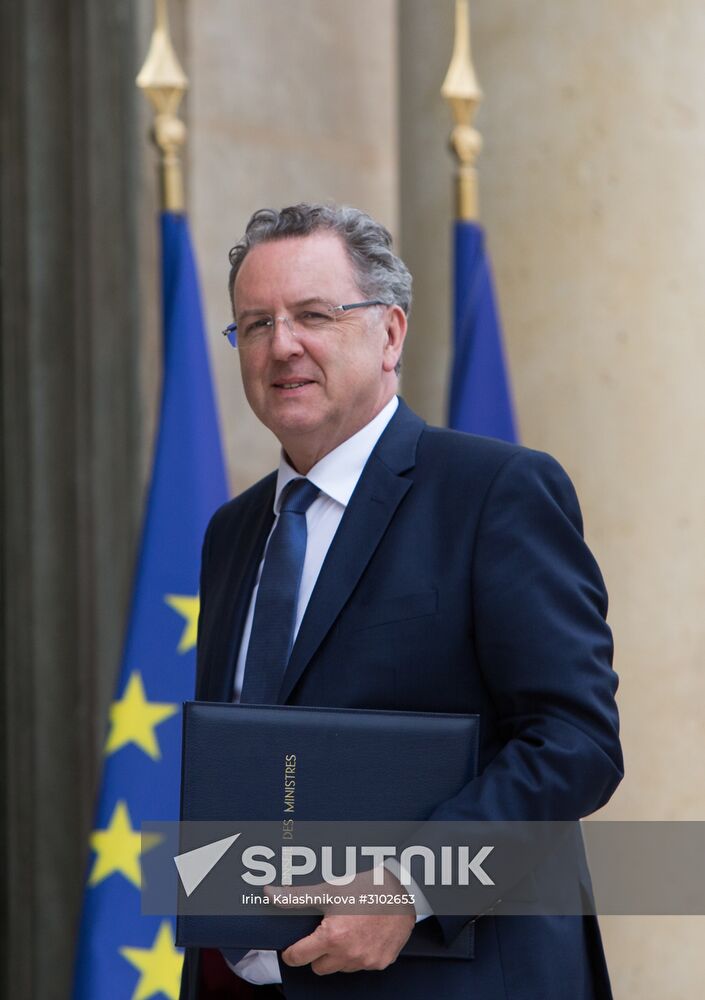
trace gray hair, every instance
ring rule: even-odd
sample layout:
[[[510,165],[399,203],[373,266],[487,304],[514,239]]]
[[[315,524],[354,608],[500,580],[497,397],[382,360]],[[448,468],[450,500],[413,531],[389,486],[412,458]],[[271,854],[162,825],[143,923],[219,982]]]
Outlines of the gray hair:
[[[381,300],[388,304],[397,304],[409,315],[412,298],[412,277],[404,262],[392,251],[392,236],[385,227],[360,210],[347,206],[303,203],[280,210],[262,209],[255,212],[248,222],[244,236],[230,251],[229,293],[232,304],[236,276],[250,249],[259,244],[287,238],[304,237],[319,231],[326,231],[336,234],[342,239],[354,269],[359,287],[365,298]]]

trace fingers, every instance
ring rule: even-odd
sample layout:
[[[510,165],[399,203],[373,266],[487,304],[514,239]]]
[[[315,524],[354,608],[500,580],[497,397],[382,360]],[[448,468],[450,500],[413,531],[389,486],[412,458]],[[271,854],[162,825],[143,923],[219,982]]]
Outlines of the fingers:
[[[272,903],[282,909],[289,911],[296,911],[301,910],[309,912],[313,909],[321,913],[325,912],[326,908],[323,904],[317,905],[310,900],[316,896],[325,897],[326,885],[305,886],[306,893],[291,890],[293,888],[274,885],[264,885],[264,892],[270,899]]]
[[[281,956],[283,961],[287,964],[294,967],[302,966],[316,961],[326,955],[328,946],[327,937],[321,923],[312,934],[296,942],[283,952]]]
[[[325,918],[313,934],[297,942],[282,953],[282,959],[287,965],[300,966],[310,963],[314,972],[321,976],[337,972],[373,971],[382,970],[395,961],[414,926],[414,918],[405,916],[374,917],[356,916],[352,917],[333,915]]]

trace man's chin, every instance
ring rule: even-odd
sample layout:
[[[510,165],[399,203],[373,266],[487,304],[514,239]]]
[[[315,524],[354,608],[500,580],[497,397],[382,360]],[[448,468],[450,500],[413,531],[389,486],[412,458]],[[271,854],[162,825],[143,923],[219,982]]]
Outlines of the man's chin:
[[[265,423],[286,449],[286,440],[295,440],[304,437],[314,436],[320,432],[325,422],[321,415],[312,412],[310,408],[302,406],[278,406],[275,412],[269,413],[269,418]]]

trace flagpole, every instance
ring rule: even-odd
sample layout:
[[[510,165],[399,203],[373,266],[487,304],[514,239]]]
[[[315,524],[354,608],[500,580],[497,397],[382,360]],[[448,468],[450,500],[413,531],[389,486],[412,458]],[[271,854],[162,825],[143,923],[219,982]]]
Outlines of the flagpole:
[[[186,126],[176,114],[188,84],[188,80],[179,62],[170,37],[167,10],[167,0],[155,0],[155,22],[147,57],[136,79],[136,85],[145,92],[155,111],[152,137],[160,153],[160,173],[163,211],[182,214],[185,210],[184,187],[180,151],[186,140]]]
[[[455,33],[453,54],[440,94],[450,105],[455,123],[450,138],[450,145],[456,159],[456,217],[453,227],[453,357],[448,398],[448,423],[453,429],[514,441],[518,440],[502,340],[501,328],[483,230],[479,223],[479,205],[476,163],[483,140],[472,124],[482,96],[471,58],[469,0],[455,0]]]
[[[479,217],[479,206],[476,161],[482,146],[481,134],[471,125],[483,96],[472,64],[470,44],[470,20],[468,0],[455,0],[455,33],[453,53],[447,73],[441,89],[441,95],[450,105],[455,124],[450,136],[450,146],[456,157],[457,165],[455,178],[456,198],[456,218],[465,221],[477,221]]]

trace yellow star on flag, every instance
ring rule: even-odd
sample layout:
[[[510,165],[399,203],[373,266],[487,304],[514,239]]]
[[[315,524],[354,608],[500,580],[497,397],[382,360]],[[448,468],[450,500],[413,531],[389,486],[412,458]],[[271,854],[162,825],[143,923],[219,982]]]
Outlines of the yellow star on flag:
[[[90,846],[97,854],[87,883],[93,887],[117,871],[139,889],[141,881],[140,856],[143,850],[148,850],[162,841],[163,837],[157,834],[146,834],[142,838],[139,832],[133,829],[128,809],[124,800],[119,800],[116,805],[106,830],[95,830],[90,837]]]
[[[172,928],[170,920],[164,920],[161,924],[151,948],[123,947],[119,949],[121,955],[135,967],[141,974],[131,1000],[146,1000],[160,993],[173,1000],[179,999],[181,971],[183,962],[183,953],[175,949]]]
[[[121,699],[113,703],[110,709],[111,728],[106,745],[106,756],[130,743],[134,743],[154,760],[161,759],[161,753],[154,730],[156,726],[178,712],[179,705],[171,703],[148,702],[146,696],[140,672],[133,671]]]
[[[195,647],[197,640],[197,630],[200,600],[198,594],[194,596],[166,594],[164,600],[171,608],[184,618],[185,622],[184,628],[176,652],[184,653]]]

